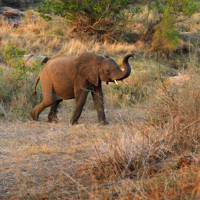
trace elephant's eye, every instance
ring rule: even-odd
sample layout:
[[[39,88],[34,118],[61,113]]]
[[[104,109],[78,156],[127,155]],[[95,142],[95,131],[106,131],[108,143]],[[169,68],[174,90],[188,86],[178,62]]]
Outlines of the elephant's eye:
[[[110,69],[105,69],[105,73],[110,73]]]

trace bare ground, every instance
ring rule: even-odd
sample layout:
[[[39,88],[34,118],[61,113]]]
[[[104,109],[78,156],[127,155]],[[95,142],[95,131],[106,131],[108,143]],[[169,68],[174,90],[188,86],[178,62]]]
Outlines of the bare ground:
[[[87,158],[92,160],[98,156],[94,146],[100,141],[104,141],[109,139],[111,134],[119,134],[124,131],[124,125],[134,119],[136,115],[127,108],[125,109],[107,110],[106,113],[109,124],[108,126],[102,126],[98,124],[95,109],[85,109],[80,119],[80,124],[75,126],[69,125],[69,121],[71,112],[66,112],[61,109],[58,116],[60,120],[58,124],[46,122],[47,116],[47,111],[41,114],[39,122],[27,120],[25,122],[19,121],[14,122],[0,121],[0,199],[88,199],[93,193],[96,190],[91,180],[84,181],[80,178],[75,178],[76,173],[84,163]],[[109,186],[104,185],[103,188],[109,188]]]

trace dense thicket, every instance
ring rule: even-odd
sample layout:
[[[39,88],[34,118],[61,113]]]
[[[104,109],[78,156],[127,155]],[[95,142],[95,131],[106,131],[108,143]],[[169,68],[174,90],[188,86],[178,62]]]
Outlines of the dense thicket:
[[[47,14],[52,14],[59,15],[65,18],[72,24],[77,26],[94,28],[98,26],[110,26],[117,23],[118,22],[122,21],[125,17],[125,16],[122,11],[124,7],[125,8],[131,3],[136,2],[136,0],[95,0],[97,1],[89,0],[62,0],[58,1],[52,0],[45,0],[40,7],[37,8],[37,11],[41,12],[43,17],[47,19],[51,19],[51,15],[44,15]],[[138,9],[136,9],[132,8],[132,12],[138,12]]]

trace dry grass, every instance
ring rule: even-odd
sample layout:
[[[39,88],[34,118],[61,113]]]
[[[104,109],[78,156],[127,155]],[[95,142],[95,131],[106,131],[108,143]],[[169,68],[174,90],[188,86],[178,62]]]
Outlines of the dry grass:
[[[173,166],[169,170],[165,170],[168,164],[168,160],[186,154],[192,155],[194,157],[199,158],[199,155],[200,109],[199,75],[189,70],[188,73],[191,77],[191,79],[179,86],[161,82],[162,93],[160,89],[158,95],[154,99],[154,103],[149,104],[144,116],[148,118],[146,122],[139,122],[131,116],[129,119],[123,117],[118,121],[122,126],[116,129],[110,130],[110,134],[106,135],[107,139],[103,141],[99,140],[95,147],[97,154],[97,158],[92,160],[88,159],[78,172],[77,176],[87,178],[92,177],[93,181],[99,183],[105,182],[118,184],[118,180],[128,179],[130,187],[125,187],[124,192],[121,185],[118,187],[122,190],[116,194],[122,199],[169,199],[177,197],[179,195],[182,197],[195,198],[199,196],[199,180],[199,176],[195,176],[199,173],[199,163],[183,173],[174,171],[178,166],[177,161],[173,160]],[[162,172],[162,184],[157,183],[159,179],[155,175]],[[155,185],[145,183],[146,178]],[[166,178],[166,173],[170,173],[171,178]],[[190,180],[194,178],[194,183],[190,184]],[[163,184],[164,187],[158,187]],[[181,186],[182,180],[184,184]]]
[[[106,126],[99,126],[97,123],[96,112],[93,108],[90,97],[80,121],[80,125],[71,127],[68,123],[73,107],[73,101],[63,104],[61,111],[58,116],[61,121],[57,124],[50,124],[45,122],[47,118],[47,111],[41,114],[40,122],[14,122],[12,123],[1,121],[0,138],[2,166],[1,169],[1,185],[0,187],[2,198],[31,199],[45,198],[48,199],[75,199],[79,198],[86,199],[170,199],[178,197],[185,198],[197,198],[199,194],[199,166],[197,162],[188,167],[179,169],[177,163],[181,155],[191,155],[198,159],[199,155],[199,91],[198,89],[199,79],[198,75],[189,71],[190,76],[193,76],[186,85],[179,87],[179,92],[172,87],[170,92],[164,88],[162,92],[159,91],[155,108],[152,103],[149,107],[135,109],[124,106],[123,109],[116,109],[106,108],[106,114],[110,125]],[[141,121],[141,117],[152,116],[149,122]],[[173,105],[171,102],[169,94],[173,94]],[[167,87],[166,83],[162,83]]]
[[[0,32],[1,40],[1,47],[7,48],[9,44],[16,46],[21,49],[27,49],[30,54],[40,54],[48,56],[53,56],[59,54],[77,55],[85,51],[89,51],[98,54],[102,54],[105,49],[113,56],[121,53],[125,54],[130,53],[136,50],[135,45],[126,44],[118,43],[110,44],[106,42],[102,43],[96,41],[96,39],[86,38],[87,42],[83,39],[72,39],[67,36],[70,32],[69,28],[64,20],[55,16],[54,23],[47,22],[37,16],[31,11],[27,11],[24,19],[23,24],[15,28],[7,22],[1,20],[1,28]]]
[[[185,32],[196,33],[199,31],[200,27],[199,16],[200,18],[200,13],[197,13],[193,15],[188,19],[187,20],[183,20],[183,22],[178,23],[178,27],[181,32]]]
[[[92,121],[96,112],[91,115],[91,111],[89,116],[82,117],[80,122],[84,123],[77,126],[68,126],[67,120],[69,123],[69,115],[64,122],[62,118],[63,112],[59,116],[61,119],[60,123],[56,124],[50,124],[45,122],[46,112],[42,115],[39,122],[19,122],[11,123],[1,121],[0,132],[1,158],[1,181],[0,190],[1,198],[31,199],[44,198],[52,199],[56,198],[60,199],[65,198],[72,199],[80,197],[85,199],[94,192],[92,188],[91,179],[84,182],[80,179],[75,177],[74,174],[84,163],[84,159],[91,159],[96,157],[94,145],[99,140],[105,141],[111,132],[116,132],[117,129],[123,129],[121,124],[113,121],[108,127],[102,127]],[[115,117],[110,114],[107,114],[108,120]]]
[[[62,103],[58,115],[60,121],[56,124],[47,123],[48,109],[41,113],[39,122],[28,121],[30,119],[17,120],[15,115],[10,122],[8,116],[0,120],[0,199],[124,199],[195,199],[199,198],[200,189],[199,162],[195,162],[191,165],[178,169],[177,164],[181,156],[188,155],[198,160],[199,154],[200,110],[199,75],[198,58],[193,59],[198,67],[194,67],[192,62],[188,64],[188,70],[183,73],[191,78],[182,85],[174,85],[162,79],[161,74],[172,74],[173,70],[169,69],[168,65],[158,63],[149,58],[153,56],[150,52],[142,57],[129,60],[133,69],[131,76],[125,81],[130,85],[125,86],[120,83],[120,87],[116,88],[111,84],[107,86],[103,83],[103,89],[105,96],[105,110],[109,126],[99,126],[91,96],[89,96],[80,119],[80,125],[74,126],[68,125],[74,106],[73,100]],[[69,28],[60,18],[56,18],[56,23],[47,23],[30,11],[25,16],[23,27],[14,28],[6,22],[1,21],[0,38],[1,48],[7,48],[11,44],[21,49],[26,49],[29,53],[50,56],[61,54],[77,55],[86,50],[101,55],[106,48],[119,65],[126,54],[145,48],[145,43],[140,42],[135,45],[117,42],[112,44],[105,41],[100,43],[94,38],[68,38]],[[5,84],[1,88],[3,92],[12,91],[8,95],[22,89],[21,93],[10,101],[10,112],[18,114],[22,106],[26,114],[32,104],[28,104],[32,87],[36,74],[23,80],[17,81],[14,77],[11,68],[1,65],[0,70],[3,74],[1,83]],[[144,21],[149,13],[149,20],[154,16],[146,10],[144,15],[138,15],[129,28],[139,31],[146,28],[140,23]],[[0,110],[9,106],[3,104],[0,99]],[[198,16],[194,16],[195,24],[198,24]],[[3,115],[10,115],[9,111],[5,109]],[[17,89],[13,91],[15,85]]]
[[[180,156],[186,154],[194,156],[198,159],[198,152],[192,153],[184,148],[181,154],[171,157],[177,153],[172,147],[171,141],[175,138],[167,130],[160,127],[156,127],[144,122],[137,122],[138,118],[135,117],[138,110],[123,109],[107,110],[107,117],[110,124],[107,126],[100,126],[97,124],[96,113],[94,110],[85,110],[80,120],[80,125],[74,126],[69,126],[70,110],[70,104],[68,104],[68,109],[64,106],[62,110],[58,115],[60,122],[55,124],[45,122],[47,118],[47,112],[41,113],[40,122],[34,122],[30,121],[22,122],[10,122],[0,121],[0,140],[1,152],[0,157],[1,161],[0,192],[2,199],[78,199],[147,199],[171,199],[179,196],[184,197],[192,197],[196,198],[199,193],[199,168],[198,163],[185,168],[177,169],[177,163]]]

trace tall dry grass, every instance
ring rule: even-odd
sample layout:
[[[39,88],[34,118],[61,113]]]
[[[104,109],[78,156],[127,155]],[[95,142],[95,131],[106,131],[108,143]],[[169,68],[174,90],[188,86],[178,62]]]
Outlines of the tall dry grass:
[[[125,190],[119,193],[122,199],[149,199],[147,190],[141,187],[145,186],[145,180],[150,178],[158,173],[163,172],[164,176],[168,161],[173,158],[180,158],[180,155],[192,155],[197,158],[199,157],[200,109],[200,73],[195,73],[195,69],[188,69],[187,74],[191,78],[180,85],[172,84],[161,79],[159,85],[157,85],[157,93],[149,102],[144,115],[143,121],[139,122],[132,116],[125,120],[123,118],[120,120],[121,126],[117,128],[110,129],[110,132],[105,134],[106,139],[98,141],[94,146],[97,155],[93,160],[89,159],[83,165],[78,172],[78,176],[87,177],[91,177],[99,183],[105,182],[112,183],[118,180],[128,179],[130,187],[125,185]],[[198,191],[199,183],[198,186],[193,185],[191,191],[195,191],[194,196],[199,195]],[[163,194],[160,188],[157,188],[158,199],[164,199]],[[177,188],[173,187],[173,193],[168,199],[177,194]],[[176,168],[178,166],[173,162],[173,167]],[[184,177],[185,184],[189,183]],[[156,197],[151,193],[152,199]],[[169,180],[165,176],[165,182]],[[170,189],[166,186],[168,193]],[[138,189],[135,184],[138,183]],[[182,191],[187,186],[184,186]],[[128,195],[130,197],[124,198]],[[153,182],[158,186],[157,183]],[[140,194],[138,198],[138,193]]]
[[[27,11],[22,23],[17,28],[5,21],[1,21],[1,28],[0,32],[1,38],[1,47],[7,48],[10,43],[15,46],[21,49],[26,49],[31,54],[40,54],[48,56],[53,56],[59,54],[77,55],[85,51],[89,51],[98,54],[102,54],[106,48],[112,57],[123,52],[124,54],[133,52],[136,48],[135,45],[116,43],[110,44],[107,42],[102,43],[97,41],[95,37],[92,40],[91,37],[86,37],[82,39],[69,38],[70,29],[68,25],[64,19],[54,16],[54,22],[47,22],[32,11]]]

